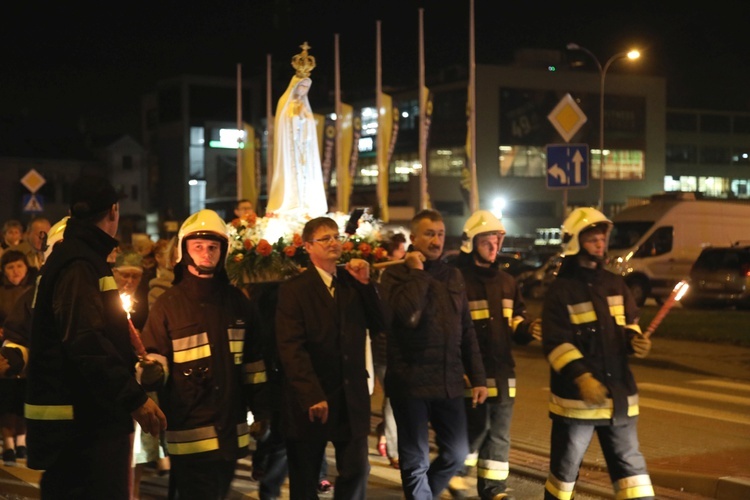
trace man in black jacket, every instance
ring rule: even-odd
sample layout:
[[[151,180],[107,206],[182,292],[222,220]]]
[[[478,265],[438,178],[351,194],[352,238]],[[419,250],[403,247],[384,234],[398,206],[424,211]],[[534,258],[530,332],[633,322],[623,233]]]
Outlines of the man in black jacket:
[[[430,500],[439,497],[453,475],[461,468],[468,453],[467,425],[463,399],[465,386],[464,373],[469,377],[472,404],[482,404],[487,397],[486,378],[468,305],[463,278],[457,269],[441,261],[445,237],[445,226],[439,211],[423,210],[411,220],[411,239],[413,248],[405,255],[405,263],[387,268],[380,279],[383,296],[391,315],[387,341],[386,392],[390,398],[397,425],[401,476],[404,493],[408,499]],[[439,446],[438,457],[430,464],[428,426],[432,425]]]
[[[136,381],[134,370],[137,359],[129,338],[127,318],[106,258],[119,242],[114,237],[117,232],[119,217],[119,197],[107,179],[82,175],[72,186],[71,215],[64,233],[65,237],[43,267],[34,304],[29,354],[27,394],[25,411],[28,427],[28,467],[45,470],[40,482],[41,498],[90,498],[129,499],[133,418],[138,421],[143,429],[154,436],[167,427],[165,416]]]

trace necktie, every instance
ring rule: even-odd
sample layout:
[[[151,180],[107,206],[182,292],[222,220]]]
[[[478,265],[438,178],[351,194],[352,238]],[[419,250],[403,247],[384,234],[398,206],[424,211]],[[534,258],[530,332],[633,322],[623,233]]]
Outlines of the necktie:
[[[337,279],[335,275],[332,275],[331,283],[330,283],[329,287],[329,291],[332,297],[336,298],[336,295],[335,290],[336,292]]]

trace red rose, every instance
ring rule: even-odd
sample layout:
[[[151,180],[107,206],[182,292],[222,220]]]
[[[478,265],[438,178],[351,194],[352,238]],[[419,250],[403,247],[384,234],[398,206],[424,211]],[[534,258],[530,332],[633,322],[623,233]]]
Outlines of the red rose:
[[[252,250],[253,246],[253,242],[249,239],[247,239],[243,241],[243,245],[246,250],[248,251]]]
[[[342,250],[345,252],[349,252],[350,251],[354,248],[354,244],[350,241],[345,241],[342,246]]]
[[[268,256],[272,253],[273,249],[272,245],[265,239],[261,239],[258,244],[256,248],[256,252],[262,256]]]
[[[369,256],[372,251],[372,249],[371,245],[365,242],[363,242],[359,244],[358,249],[362,254],[363,257],[366,258]]]
[[[293,239],[292,244],[296,247],[300,247],[303,245],[303,241],[301,235],[297,233],[293,234]]]
[[[292,257],[296,254],[296,247],[290,245],[290,246],[285,247],[283,251],[286,256],[291,258]]]
[[[378,247],[374,250],[373,254],[376,260],[382,260],[386,258],[388,254],[386,250],[382,247]]]
[[[237,229],[241,226],[241,222],[239,218],[236,218],[231,221],[231,225],[235,228]]]
[[[244,216],[244,220],[247,222],[249,227],[254,227],[256,224],[257,220],[257,216],[254,212],[250,212],[252,213],[249,213]]]

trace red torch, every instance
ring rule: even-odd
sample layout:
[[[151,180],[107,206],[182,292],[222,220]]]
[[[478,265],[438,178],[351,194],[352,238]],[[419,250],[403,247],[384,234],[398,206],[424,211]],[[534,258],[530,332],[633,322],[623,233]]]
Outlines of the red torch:
[[[141,340],[140,335],[132,322],[130,312],[132,309],[132,299],[130,295],[125,293],[121,293],[120,296],[123,306],[123,308],[126,312],[129,326],[129,331],[131,344],[135,350],[137,356],[141,359],[145,358],[147,352]]]
[[[671,309],[684,295],[687,291],[689,287],[688,283],[683,280],[676,285],[668,298],[664,303],[643,334],[646,338],[650,337]]]

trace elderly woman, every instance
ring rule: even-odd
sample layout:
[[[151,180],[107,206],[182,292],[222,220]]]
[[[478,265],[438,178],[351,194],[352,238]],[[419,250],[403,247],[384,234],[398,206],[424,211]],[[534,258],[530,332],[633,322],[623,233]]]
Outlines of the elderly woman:
[[[26,434],[23,410],[25,387],[25,380],[20,374],[10,371],[0,381],[0,429],[3,439],[3,460],[6,465],[14,465],[17,458],[26,458],[25,434]],[[0,267],[2,271],[2,283],[0,287],[0,325],[4,324],[7,317],[17,304],[19,297],[33,286],[35,272],[31,272],[25,254],[18,250],[6,250],[0,259]],[[11,341],[3,339],[4,344]]]

